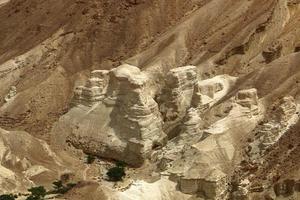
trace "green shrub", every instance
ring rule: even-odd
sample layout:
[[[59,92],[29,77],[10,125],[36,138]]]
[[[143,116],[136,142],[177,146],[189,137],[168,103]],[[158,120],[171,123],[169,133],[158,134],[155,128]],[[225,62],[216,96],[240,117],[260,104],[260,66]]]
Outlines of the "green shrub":
[[[95,161],[96,157],[92,155],[88,154],[86,160],[87,164],[91,164]]]
[[[32,193],[31,194],[31,195],[26,198],[26,200],[43,200],[47,193],[46,189],[42,186],[37,186],[39,187],[33,187],[27,190]]]
[[[71,189],[77,185],[78,184],[72,183],[68,183],[67,185],[63,185],[62,181],[56,181],[52,183],[53,185],[54,190],[49,193],[56,194],[64,194],[66,193]]]
[[[56,190],[58,190],[62,188],[63,188],[63,184],[61,180],[57,181],[55,181],[51,184],[53,184],[53,188]]]
[[[44,198],[31,195],[27,197],[26,200],[44,200]]]
[[[14,200],[18,197],[16,195],[10,194],[3,194],[5,195],[0,195],[0,200]]]
[[[126,174],[125,172],[125,168],[120,166],[115,166],[117,167],[113,167],[108,170],[107,175],[108,176],[110,181],[121,181]]]

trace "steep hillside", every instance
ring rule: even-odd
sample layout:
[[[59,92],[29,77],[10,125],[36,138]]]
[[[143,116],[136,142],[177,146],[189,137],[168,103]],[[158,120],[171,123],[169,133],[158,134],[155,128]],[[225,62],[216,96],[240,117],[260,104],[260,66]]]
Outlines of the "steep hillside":
[[[51,189],[51,183],[65,174],[71,175],[79,183],[65,194],[57,197],[64,199],[109,199],[131,200],[152,198],[156,200],[197,199],[296,199],[300,199],[299,115],[300,109],[300,0],[147,0],[31,0],[0,0],[0,168],[4,170],[0,177],[0,192],[9,193],[26,192],[26,188],[36,185],[43,185]],[[123,181],[114,184],[106,179],[106,172],[117,161],[125,162],[127,174]],[[85,155],[95,156],[96,160],[93,164],[84,163]]]

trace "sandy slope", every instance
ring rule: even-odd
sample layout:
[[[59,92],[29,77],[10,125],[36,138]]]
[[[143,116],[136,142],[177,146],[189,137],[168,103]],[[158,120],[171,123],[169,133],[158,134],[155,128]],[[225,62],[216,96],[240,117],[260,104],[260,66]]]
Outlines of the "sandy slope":
[[[49,134],[54,123],[69,110],[74,86],[82,84],[87,78],[89,71],[93,69],[110,69],[124,62],[137,66],[151,78],[147,86],[153,96],[157,95],[163,87],[166,73],[173,68],[191,64],[196,66],[202,80],[225,74],[237,77],[237,81],[208,113],[207,124],[217,121],[214,113],[222,103],[226,102],[241,89],[256,88],[260,99],[265,109],[265,117],[275,101],[285,96],[292,96],[299,104],[300,60],[300,2],[296,0],[176,0],[121,0],[117,3],[109,0],[51,0],[4,0],[0,1],[0,127],[9,130],[25,130],[30,134],[49,141]],[[255,175],[257,179],[269,173],[278,173],[283,177],[299,177],[299,156],[297,135],[299,131],[296,124],[274,147],[266,157],[268,161]],[[16,86],[17,94],[12,101],[5,103],[4,98],[12,86]],[[284,152],[290,145],[294,146],[287,156]],[[279,155],[283,158],[276,162],[273,155]]]

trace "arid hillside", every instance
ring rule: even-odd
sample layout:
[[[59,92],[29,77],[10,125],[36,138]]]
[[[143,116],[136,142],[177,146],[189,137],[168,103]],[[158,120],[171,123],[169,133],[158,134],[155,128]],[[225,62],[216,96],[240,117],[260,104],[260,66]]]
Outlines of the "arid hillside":
[[[42,185],[49,188],[52,182],[67,174],[80,183],[59,198],[66,199],[95,199],[146,200],[154,193],[153,200],[240,199],[267,200],[300,199],[300,120],[300,0],[76,0],[0,0],[0,168],[6,173],[0,174],[0,193],[24,193],[29,186]],[[113,184],[105,178],[106,171],[117,161],[126,162],[127,174],[123,181]],[[96,162],[90,165],[84,162],[86,155],[96,157]]]

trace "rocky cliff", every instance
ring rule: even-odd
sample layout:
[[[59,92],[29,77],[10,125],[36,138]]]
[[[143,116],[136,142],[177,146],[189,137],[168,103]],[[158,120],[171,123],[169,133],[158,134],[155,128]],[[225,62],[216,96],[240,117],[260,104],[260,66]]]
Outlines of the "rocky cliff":
[[[158,200],[194,200],[211,199],[222,200],[299,199],[300,159],[299,149],[300,39],[300,0],[176,0],[121,0],[117,2],[109,0],[52,0],[0,0],[0,172],[0,193],[22,193],[20,199],[25,198],[28,187],[41,185],[51,189],[52,181],[59,180],[76,181],[76,186],[65,194],[48,198],[75,199]],[[105,172],[119,162],[126,163],[126,175],[120,183],[109,182]]]

